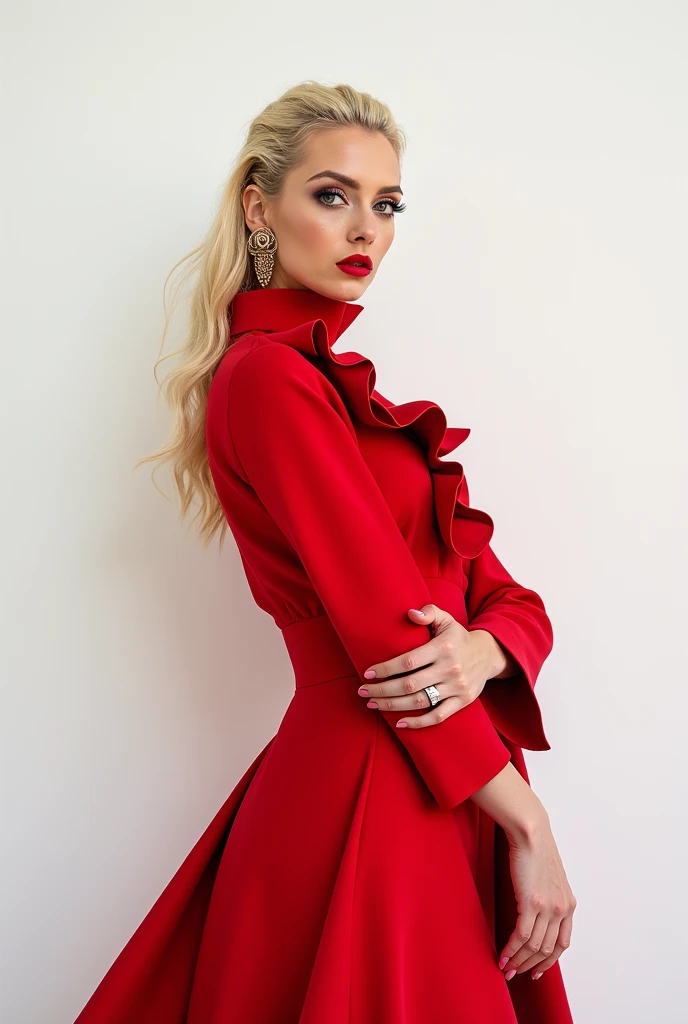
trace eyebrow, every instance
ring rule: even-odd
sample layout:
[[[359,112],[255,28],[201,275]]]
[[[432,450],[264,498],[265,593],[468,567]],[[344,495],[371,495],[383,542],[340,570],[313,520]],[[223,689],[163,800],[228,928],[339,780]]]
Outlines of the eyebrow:
[[[307,182],[324,177],[330,177],[335,179],[353,189],[361,191],[361,184],[357,180],[335,171],[331,170],[325,170],[310,177]],[[404,194],[399,184],[378,189],[375,195],[392,191]]]

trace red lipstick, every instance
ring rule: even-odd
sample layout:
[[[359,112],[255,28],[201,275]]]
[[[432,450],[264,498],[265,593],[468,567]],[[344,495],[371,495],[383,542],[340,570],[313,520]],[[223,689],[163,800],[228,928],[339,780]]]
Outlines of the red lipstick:
[[[361,254],[352,254],[336,264],[342,271],[353,276],[367,276],[372,270],[372,261],[369,256]]]

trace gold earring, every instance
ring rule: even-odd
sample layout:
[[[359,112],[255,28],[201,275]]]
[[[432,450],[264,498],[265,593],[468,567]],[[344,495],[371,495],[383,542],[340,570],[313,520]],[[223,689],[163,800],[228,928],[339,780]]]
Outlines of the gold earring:
[[[256,275],[263,288],[269,283],[275,264],[274,254],[277,249],[277,240],[275,235],[269,227],[259,227],[251,233],[247,241],[248,252],[254,257],[254,267]]]

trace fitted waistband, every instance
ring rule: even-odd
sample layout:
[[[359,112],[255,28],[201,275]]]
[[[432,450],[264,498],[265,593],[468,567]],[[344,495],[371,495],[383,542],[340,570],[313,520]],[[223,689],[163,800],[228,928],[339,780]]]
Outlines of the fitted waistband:
[[[289,624],[281,630],[294,671],[296,688],[300,688],[350,676],[358,677],[357,671],[330,618],[325,613],[317,616],[299,620]],[[433,603],[446,610],[463,625],[467,624],[463,592],[457,584],[443,578],[425,578]]]
[[[296,687],[313,685],[333,679],[358,674],[330,619],[325,613],[317,616],[296,621],[283,628],[282,632],[294,671]]]

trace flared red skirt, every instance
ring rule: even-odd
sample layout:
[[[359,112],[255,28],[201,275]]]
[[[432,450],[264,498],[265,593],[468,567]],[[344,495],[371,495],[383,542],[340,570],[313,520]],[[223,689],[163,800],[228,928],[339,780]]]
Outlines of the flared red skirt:
[[[358,696],[356,673],[316,682],[297,673],[297,687],[277,733],[256,758],[111,967],[75,1024],[465,1024],[568,1024],[572,1021],[558,962],[534,983],[528,971],[506,983],[497,955],[513,929],[517,913],[509,878],[508,847],[503,831],[469,799],[449,811],[439,809],[408,754],[385,721]],[[515,765],[527,779],[521,748],[511,748]]]

